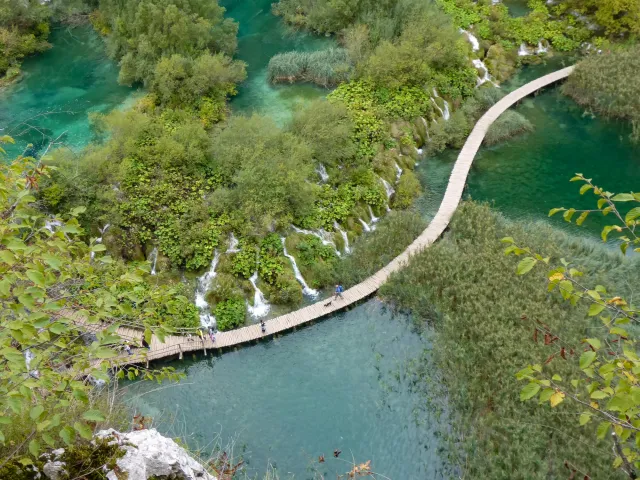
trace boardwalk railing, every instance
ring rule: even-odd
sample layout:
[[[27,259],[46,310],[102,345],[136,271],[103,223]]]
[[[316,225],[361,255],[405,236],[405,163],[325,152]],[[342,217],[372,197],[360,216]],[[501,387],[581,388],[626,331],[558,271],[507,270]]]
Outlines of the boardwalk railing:
[[[479,148],[489,128],[500,115],[518,101],[544,87],[557,82],[569,76],[573,70],[571,66],[539,78],[521,87],[505,96],[487,111],[476,124],[459,154],[449,179],[445,195],[437,213],[426,229],[398,256],[387,265],[370,277],[345,291],[342,299],[334,300],[326,307],[328,300],[320,301],[296,311],[283,315],[267,321],[266,335],[283,332],[338,311],[369,296],[379,289],[392,273],[401,269],[414,254],[429,246],[440,237],[448,225],[461,200],[468,173]],[[177,336],[167,336],[164,342],[153,336],[150,348],[145,354],[138,353],[128,356],[119,357],[116,362],[121,364],[156,360],[195,351],[204,351],[229,347],[249,342],[264,337],[260,325],[256,324],[235,330],[217,333],[215,343],[208,338]],[[131,329],[126,329],[127,338],[132,336]],[[142,338],[142,331],[137,337]]]

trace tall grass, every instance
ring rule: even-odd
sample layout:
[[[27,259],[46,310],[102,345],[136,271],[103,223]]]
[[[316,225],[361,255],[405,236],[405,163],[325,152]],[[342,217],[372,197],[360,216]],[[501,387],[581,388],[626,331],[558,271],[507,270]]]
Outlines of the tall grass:
[[[550,255],[555,263],[562,257],[575,260],[587,272],[583,282],[620,288],[623,295],[630,293],[624,289],[638,288],[638,260],[625,259],[620,254],[581,239],[575,240],[545,225],[507,222],[485,205],[464,203],[458,210],[444,239],[413,258],[408,267],[396,274],[380,293],[400,309],[411,312],[418,324],[433,326],[429,359],[417,368],[417,382],[435,404],[446,398],[443,410],[449,414],[451,428],[443,433],[447,453],[456,471],[456,478],[521,479],[542,480],[568,477],[564,462],[569,461],[594,478],[624,478],[610,467],[613,456],[610,443],[596,440],[595,425],[578,426],[578,409],[569,401],[553,409],[530,402],[520,403],[519,392],[522,386],[514,374],[529,363],[542,363],[553,351],[532,339],[533,327],[523,316],[543,320],[568,343],[578,344],[594,324],[585,319],[585,310],[572,308],[547,292],[543,271],[518,278],[514,273],[517,260],[504,255],[500,237],[511,236],[518,242]],[[575,362],[554,360],[553,367],[564,378],[577,368]]]
[[[522,133],[532,131],[534,128],[531,122],[518,112],[511,110],[507,110],[492,124],[488,130],[484,140],[484,143],[488,145],[494,145]]]
[[[640,83],[637,76],[640,71],[640,43],[625,48],[621,48],[598,55],[589,56],[579,63],[562,88],[562,92],[571,97],[579,104],[589,107],[598,113],[607,117],[622,118],[631,121],[633,126],[632,140],[640,143]]]
[[[310,52],[301,52],[295,51],[278,54],[271,58],[268,67],[268,73],[269,81],[273,83],[294,82],[311,82],[327,88],[350,80],[353,69],[345,49],[339,48],[330,48],[325,50]]]

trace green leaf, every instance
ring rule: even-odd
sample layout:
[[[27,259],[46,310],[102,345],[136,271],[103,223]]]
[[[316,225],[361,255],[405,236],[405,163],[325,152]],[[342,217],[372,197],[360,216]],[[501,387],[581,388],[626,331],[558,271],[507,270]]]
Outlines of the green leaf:
[[[546,388],[540,393],[539,400],[540,403],[544,403],[544,402],[548,401],[555,392],[555,390],[551,388]]]
[[[609,402],[607,405],[607,409],[614,411],[618,411],[622,413],[626,412],[630,409],[634,407],[633,399],[631,395],[624,393],[617,393]]]
[[[599,339],[595,338],[587,338],[586,341],[588,343],[595,349],[597,350],[601,348],[601,343]]]
[[[26,272],[26,276],[34,283],[39,286],[44,287],[45,285],[45,280],[44,276],[41,272],[34,270],[29,270]]]
[[[532,257],[528,257],[519,262],[519,263],[515,272],[519,275],[523,275],[530,271],[537,262],[538,261],[534,258]]]
[[[72,445],[74,442],[75,437],[75,433],[73,429],[69,426],[65,426],[60,430],[59,434],[60,436],[67,445]]]
[[[619,335],[624,337],[628,337],[628,334],[626,330],[622,328],[618,327],[614,327],[612,328],[611,328],[609,333],[613,335]]]
[[[11,251],[7,250],[4,250],[0,251],[0,261],[6,263],[11,266],[15,263],[15,257],[13,253]]]
[[[74,429],[84,438],[88,440],[92,439],[92,430],[86,423],[82,422],[75,422],[74,425]]]
[[[603,310],[604,310],[605,306],[597,303],[592,303],[594,304],[591,304],[589,309],[588,314],[591,317],[599,315]]]
[[[97,349],[95,353],[95,357],[102,359],[107,359],[116,357],[118,355],[117,352],[112,349],[104,347],[100,347],[102,348]]]
[[[584,184],[580,189],[580,194],[582,195],[588,191],[593,188],[593,186],[589,184]]]
[[[570,208],[563,214],[563,218],[568,222],[571,222],[571,220],[576,211],[574,208]]]
[[[40,405],[36,405],[36,406],[32,408],[29,415],[32,420],[37,421],[43,413],[44,411],[44,407]]]
[[[585,369],[587,368],[592,364],[596,357],[596,352],[591,351],[587,351],[587,352],[582,353],[579,360],[579,364],[581,369]]]
[[[541,386],[537,383],[531,382],[522,389],[520,393],[520,400],[525,401],[530,399],[536,395],[540,390]]]
[[[590,398],[597,400],[604,399],[609,397],[609,394],[608,394],[602,390],[595,390],[590,396]]]
[[[589,212],[583,212],[578,218],[576,221],[576,225],[581,226],[589,215]]]
[[[633,195],[628,193],[622,193],[614,196],[614,197],[610,199],[615,202],[621,202],[634,201],[635,199]]]
[[[514,243],[514,239],[511,237],[505,237],[500,240],[503,243],[513,244]]]
[[[55,445],[55,441],[51,435],[47,433],[43,433],[42,436],[42,437],[45,442],[50,447],[54,447]]]
[[[92,252],[101,252],[106,250],[106,246],[103,244],[99,243],[92,246],[91,249]]]
[[[86,420],[96,422],[101,422],[105,420],[105,416],[98,410],[89,410],[83,414],[83,418]]]
[[[609,430],[610,424],[609,422],[601,422],[597,428],[597,438],[600,439],[604,439],[607,434],[608,430]]]
[[[548,216],[550,217],[561,211],[565,211],[567,209],[563,208],[554,208],[550,210]]]
[[[86,207],[83,206],[79,206],[71,210],[70,213],[74,217],[86,212]]]
[[[591,414],[587,413],[582,413],[579,418],[579,424],[582,426],[588,423],[591,419]]]
[[[12,420],[10,417],[0,416],[0,424],[2,424],[7,425],[12,424]]]
[[[635,207],[628,212],[625,217],[625,222],[628,224],[640,217],[640,207]]]
[[[40,450],[40,446],[39,442],[35,439],[34,439],[29,442],[28,450],[32,455],[32,456],[37,458],[39,456]]]
[[[602,239],[605,243],[607,240],[608,234],[615,228],[612,226],[605,226],[602,231],[601,236]]]

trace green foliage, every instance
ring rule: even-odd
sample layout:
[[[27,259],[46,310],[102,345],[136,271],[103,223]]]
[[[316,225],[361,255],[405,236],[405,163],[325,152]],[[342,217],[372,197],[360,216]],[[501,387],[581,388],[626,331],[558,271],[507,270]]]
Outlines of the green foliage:
[[[212,56],[208,51],[194,59],[175,54],[170,57],[162,57],[156,66],[150,90],[155,93],[162,104],[172,108],[203,103],[203,96],[211,102],[220,102],[223,106],[227,96],[232,96],[236,94],[236,84],[246,79],[245,63],[232,60],[224,54],[218,53]]]
[[[334,279],[333,272],[336,264],[339,260],[332,245],[324,245],[320,239],[316,236],[302,235],[295,234],[287,237],[287,247],[290,254],[294,256],[303,276],[309,285],[313,288],[322,288],[333,284]]]
[[[519,134],[532,131],[534,127],[529,120],[527,120],[521,113],[511,110],[507,110],[491,125],[485,137],[484,142],[488,145],[493,145],[501,142]]]
[[[0,86],[10,81],[19,75],[20,62],[26,56],[43,51],[50,47],[47,41],[49,30],[49,24],[50,12],[47,6],[36,0],[19,1],[15,0],[5,0],[0,5]]]
[[[153,85],[156,69],[162,58],[174,55],[194,59],[206,53],[220,53],[230,56],[235,52],[236,46],[237,23],[224,18],[224,10],[216,1],[200,0],[139,0],[124,2],[116,0],[101,0],[100,5],[100,17],[103,31],[108,32],[107,41],[107,49],[110,56],[120,62],[120,82],[126,84],[142,82],[146,85]]]
[[[236,275],[244,278],[249,279],[257,269],[258,261],[257,257],[258,253],[254,245],[248,242],[242,241],[239,243],[240,251],[235,253],[231,253],[231,272]]]
[[[274,284],[279,276],[284,272],[284,265],[285,259],[283,255],[283,246],[280,237],[276,234],[269,234],[261,241],[260,248],[258,266],[258,272],[260,277],[269,284]]]
[[[580,104],[586,106],[607,117],[622,118],[631,122],[633,126],[632,138],[636,141],[640,141],[640,85],[637,79],[637,74],[640,68],[640,46],[634,45],[628,47],[615,49],[604,54],[588,56],[577,65],[574,71],[562,87],[562,91]]]
[[[406,209],[412,206],[414,201],[422,192],[421,184],[415,174],[410,170],[405,170],[399,180],[393,200],[393,208]]]
[[[225,331],[237,328],[241,326],[245,323],[246,309],[244,299],[236,297],[217,303],[214,310],[217,326],[220,331]]]
[[[429,336],[430,354],[427,361],[418,366],[416,384],[422,384],[431,400],[446,398],[447,431],[443,433],[449,459],[457,469],[457,475],[472,478],[513,478],[546,479],[565,470],[564,461],[593,478],[611,477],[611,447],[592,436],[596,426],[578,429],[577,420],[581,409],[566,402],[554,409],[520,401],[515,373],[527,364],[541,363],[567,343],[578,345],[597,324],[584,323],[585,309],[571,309],[536,286],[547,277],[538,271],[524,277],[513,278],[513,262],[505,255],[499,239],[508,234],[525,242],[537,251],[545,251],[553,261],[569,253],[585,266],[584,282],[597,279],[633,290],[638,279],[629,274],[638,268],[637,260],[627,259],[605,248],[598,248],[579,239],[573,239],[543,224],[508,223],[486,206],[463,202],[455,215],[445,238],[413,257],[408,266],[393,277],[381,290],[381,295],[395,302],[398,308],[411,312],[418,324],[429,324],[434,330]],[[531,323],[537,320],[548,325],[561,340],[555,340],[545,347],[542,334],[536,344]],[[560,359],[552,363],[563,379],[579,371],[578,366]],[[603,266],[610,270],[603,274]]]
[[[281,53],[276,55],[270,59],[268,67],[268,78],[273,83],[292,83],[300,81],[314,83],[324,87],[335,86],[350,79],[353,68],[348,58],[346,50],[339,48],[332,48],[324,50],[311,52],[300,52],[296,51]]]
[[[425,221],[418,213],[407,211],[393,211],[380,220],[375,231],[360,238],[353,247],[353,252],[341,261],[336,263],[335,274],[335,283],[339,283],[347,287],[357,284],[373,274],[388,263],[405,249],[421,232],[425,227]]]
[[[0,444],[5,445],[6,432],[19,425],[4,453],[7,460],[17,459],[25,466],[34,460],[44,448],[73,443],[76,434],[89,439],[94,427],[105,417],[90,404],[91,383],[78,380],[89,376],[109,382],[108,371],[113,369],[119,379],[126,373],[109,361],[118,356],[123,340],[116,334],[116,328],[131,321],[150,329],[154,320],[165,313],[176,314],[175,309],[181,308],[180,302],[173,303],[176,291],[162,287],[152,287],[144,281],[149,266],[125,266],[102,253],[106,248],[94,240],[88,245],[81,240],[83,232],[77,218],[85,209],[77,207],[68,215],[51,218],[60,224],[49,229],[45,222],[50,219],[37,209],[33,192],[46,172],[42,167],[36,167],[28,158],[0,169],[0,293],[1,311],[0,348],[4,366],[0,374]],[[131,368],[126,371],[132,379],[142,372],[148,379],[174,377],[170,369],[155,371]],[[69,424],[67,413],[73,408],[82,417]],[[160,336],[167,328],[163,326],[155,330]],[[155,308],[164,302],[163,311]],[[88,335],[86,328],[91,328],[94,334]]]

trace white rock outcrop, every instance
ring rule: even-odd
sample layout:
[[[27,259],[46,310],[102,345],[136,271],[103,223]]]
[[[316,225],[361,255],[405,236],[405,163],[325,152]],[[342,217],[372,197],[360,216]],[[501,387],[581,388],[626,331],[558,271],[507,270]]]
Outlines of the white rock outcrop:
[[[120,433],[112,429],[100,431],[95,436],[100,438],[111,437],[126,451],[125,455],[117,460],[117,464],[121,471],[128,473],[128,480],[147,480],[150,476],[179,480],[217,480],[215,476],[210,475],[201,464],[194,459],[181,447],[171,439],[163,436],[154,429],[148,429],[124,433]],[[114,472],[107,472],[107,480],[119,480]]]

